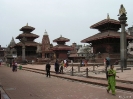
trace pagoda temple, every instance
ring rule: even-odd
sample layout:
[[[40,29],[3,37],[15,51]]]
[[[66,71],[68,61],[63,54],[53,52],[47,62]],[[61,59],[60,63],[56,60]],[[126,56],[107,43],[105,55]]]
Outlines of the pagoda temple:
[[[99,59],[100,57],[102,60],[102,61],[99,62],[103,62],[103,60],[103,58],[108,57],[112,58],[112,60],[118,60],[120,57],[120,32],[118,31],[121,27],[121,25],[119,21],[112,19],[111,20],[108,14],[107,19],[105,19],[97,23],[96,23],[89,28],[94,29],[98,29],[99,31],[100,32],[96,34],[87,38],[84,39],[80,42],[84,43],[88,43],[92,46],[90,47],[93,47],[93,53],[95,54],[99,53],[100,55]],[[133,36],[129,35],[128,36],[128,32],[126,36],[127,38],[127,43],[133,39]],[[98,63],[98,60],[97,61]]]
[[[58,45],[54,46],[52,49],[55,53],[55,58],[58,59],[62,59],[63,60],[68,58],[68,51],[72,50],[74,49],[70,46],[64,44],[69,41],[70,41],[70,40],[64,37],[60,36],[60,37],[54,40],[53,41],[53,42],[57,42]]]
[[[50,49],[54,46],[51,44],[50,45],[49,34],[48,36],[46,29],[45,32],[43,36],[42,43],[42,59],[47,58],[51,59],[52,57],[53,59],[53,51]]]
[[[38,35],[31,33],[34,29],[35,31],[35,28],[30,26],[29,27],[27,22],[27,25],[22,27],[20,30],[20,31],[24,32],[20,34],[15,38],[20,40],[25,37],[26,38],[25,45],[25,52],[26,58],[28,61],[33,59],[36,58],[36,52],[38,43],[34,41],[35,39],[39,37]],[[17,56],[19,57],[20,56],[21,58],[22,54],[22,47],[23,43],[21,42],[20,42],[16,44],[15,47],[17,50]]]

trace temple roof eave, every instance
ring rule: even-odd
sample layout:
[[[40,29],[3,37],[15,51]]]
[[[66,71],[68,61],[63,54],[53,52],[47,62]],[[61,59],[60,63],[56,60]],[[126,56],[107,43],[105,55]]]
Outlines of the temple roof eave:
[[[53,40],[53,42],[69,42],[71,40]]]
[[[120,30],[118,29],[121,28],[121,25],[119,21],[118,20],[110,19],[105,19],[103,20],[98,22],[90,26],[91,29],[96,29],[100,30],[102,26],[103,28],[103,26],[106,27],[108,23],[109,24],[115,25],[116,28],[117,26],[116,30]],[[128,26],[128,24],[125,25]]]
[[[119,37],[115,37],[117,36],[113,37],[108,37],[98,38],[91,40],[92,39],[86,40],[86,39],[81,41],[81,43],[92,43],[94,41],[100,40],[106,38],[121,38]],[[133,38],[129,38],[127,37],[128,40],[133,40]]]
[[[35,47],[40,43],[34,42],[27,42],[26,41],[25,46],[35,46]],[[24,43],[20,42],[16,44],[15,47],[20,46],[24,45],[22,44]]]
[[[89,27],[92,29],[97,29],[98,26],[103,25],[107,23],[115,24],[120,25],[120,22],[116,20],[112,19],[105,19],[96,23]]]
[[[81,43],[91,43],[93,41],[107,38],[120,38],[120,32],[113,32],[115,31],[111,32],[112,31],[109,32],[99,33],[89,37],[82,40],[81,39]],[[127,34],[127,38],[128,40],[133,39],[133,36]]]
[[[35,28],[30,26],[24,26],[19,30],[21,31],[28,30],[32,31],[36,29]]]
[[[55,50],[65,50],[70,51],[68,50],[72,50],[74,49],[70,46],[64,45],[57,45],[52,48],[50,49]]]
[[[58,38],[53,40],[53,42],[69,42],[71,40],[64,37],[62,37],[62,36]]]
[[[39,36],[35,34],[31,33],[23,33],[19,34],[16,38],[17,39],[21,39],[23,37],[27,37],[34,38],[38,38]]]

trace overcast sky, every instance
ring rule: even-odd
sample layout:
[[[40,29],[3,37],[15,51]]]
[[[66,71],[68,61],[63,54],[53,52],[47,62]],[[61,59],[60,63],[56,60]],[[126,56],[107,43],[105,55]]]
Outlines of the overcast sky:
[[[44,34],[45,30],[47,31],[50,39],[50,43],[52,43],[55,45],[57,44],[52,42],[54,41],[53,40],[61,36],[59,35],[63,35],[62,36],[70,39],[70,42],[66,43],[66,44],[70,45],[73,43],[81,44],[80,41],[84,39],[97,33],[99,31],[92,29],[89,27],[97,22],[107,18],[107,13],[109,13],[111,19],[115,19],[118,20],[118,16],[117,16],[119,11],[120,5],[123,4],[127,12],[127,16],[128,18],[127,23],[130,28],[133,24],[133,10],[132,12],[133,6],[133,0],[0,0],[0,44],[2,47],[6,47],[10,42],[12,38],[12,37],[17,38],[15,37],[22,33],[19,29],[24,26],[28,23],[29,26],[35,27],[35,29],[32,33],[39,35],[39,38],[34,41],[38,42],[42,42],[42,38]],[[15,42],[17,43],[20,41],[16,39],[15,38]]]

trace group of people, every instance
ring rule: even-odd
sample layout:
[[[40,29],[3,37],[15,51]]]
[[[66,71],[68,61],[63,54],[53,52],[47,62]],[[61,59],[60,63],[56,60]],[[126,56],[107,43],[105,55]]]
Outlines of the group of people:
[[[105,64],[106,75],[108,82],[108,84],[107,93],[109,93],[110,89],[112,91],[112,95],[115,95],[115,91],[116,81],[115,77],[119,77],[118,78],[120,77],[116,75],[116,70],[114,70],[114,65],[110,65],[110,61],[109,59],[105,58],[105,62],[104,60]],[[67,67],[68,65],[67,61],[62,60],[60,64],[57,59],[54,65],[55,65],[55,71],[58,75],[58,73],[63,73],[63,67]],[[50,77],[50,70],[51,66],[49,62],[46,64],[46,72],[47,72],[46,76],[49,77]],[[110,66],[110,69],[106,69],[109,67]]]
[[[67,68],[68,66],[68,61],[66,60],[61,60],[61,62],[60,64],[58,60],[57,59],[54,65],[55,67],[55,73],[58,74],[60,73],[63,74],[63,68]],[[46,73],[47,71],[46,76],[49,77],[50,77],[50,70],[51,66],[49,62],[49,60],[46,65]]]
[[[56,60],[55,65],[55,70],[56,74],[61,73],[63,73],[63,67],[67,68],[68,66],[68,61],[66,60],[61,60],[61,63],[58,62],[58,60]]]

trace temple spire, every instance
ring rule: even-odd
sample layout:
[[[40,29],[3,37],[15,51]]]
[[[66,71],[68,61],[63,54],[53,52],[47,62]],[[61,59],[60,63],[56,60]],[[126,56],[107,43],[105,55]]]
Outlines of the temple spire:
[[[9,46],[14,46],[16,44],[13,36],[10,42]]]
[[[48,35],[46,29],[45,30],[44,35]]]
[[[62,37],[62,35],[59,36]]]
[[[107,13],[107,19],[110,19],[109,13]]]
[[[25,25],[28,26],[28,23]]]

